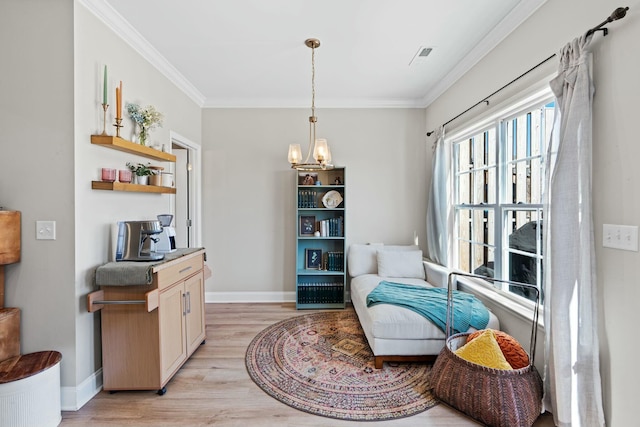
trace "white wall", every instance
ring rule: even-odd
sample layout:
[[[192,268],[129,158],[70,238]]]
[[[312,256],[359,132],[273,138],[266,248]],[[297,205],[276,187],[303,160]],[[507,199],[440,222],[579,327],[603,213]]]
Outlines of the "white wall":
[[[85,295],[96,289],[93,282],[94,269],[109,260],[109,238],[110,226],[119,220],[155,219],[157,214],[171,212],[171,199],[169,195],[99,191],[91,189],[90,180],[99,180],[101,166],[125,170],[127,162],[150,162],[144,158],[90,144],[90,135],[100,133],[103,127],[102,99],[103,67],[107,64],[110,83],[107,133],[114,135],[115,86],[121,79],[123,83],[123,137],[130,140],[134,127],[126,112],[125,106],[128,101],[143,106],[152,105],[164,115],[163,127],[152,130],[149,144],[164,144],[171,147],[169,135],[171,130],[195,142],[200,140],[201,119],[200,108],[128,45],[81,5],[77,5],[75,12],[75,139],[76,175],[75,184],[76,276],[75,297],[79,303],[76,307],[76,353],[79,361],[76,366],[77,384],[91,376],[101,365],[101,353],[99,327],[99,314],[86,313]],[[150,161],[167,169],[174,166],[169,163]]]
[[[640,37],[639,15],[640,3],[636,0],[627,4],[630,8],[629,14],[622,20],[609,25],[611,31],[605,39],[600,32],[593,41],[595,94],[593,125],[593,200],[598,288],[598,303],[601,310],[599,336],[606,425],[620,426],[637,424],[636,398],[635,387],[640,375],[633,368],[636,362],[629,334],[640,295],[636,267],[640,262],[640,253],[602,248],[602,223],[637,225],[640,223],[640,200],[637,189],[640,184],[640,178],[636,171],[636,161],[640,153],[640,146],[637,142],[637,101],[640,97],[640,84],[637,77],[640,59],[637,53],[637,41]],[[528,20],[508,37],[459,81],[426,110],[427,128],[432,129],[464,110],[559,49],[566,43],[607,18],[618,4],[596,0],[549,0]],[[555,72],[558,63],[554,60],[491,100],[496,103],[545,75]],[[452,124],[455,128],[483,110],[482,106]]]
[[[308,141],[308,109],[204,109],[203,114],[203,182],[204,242],[214,277],[207,282],[207,292],[219,301],[221,292],[251,293],[256,292],[278,293],[294,291],[295,234],[296,230],[295,189],[296,172],[290,168],[286,158],[289,143],[301,143],[306,156]],[[329,141],[335,165],[346,166],[347,215],[346,219],[347,243],[365,242],[412,243],[414,230],[424,237],[426,208],[425,170],[426,154],[424,111],[420,109],[317,109],[318,137],[325,137]]]
[[[152,133],[152,139],[169,144],[169,130],[195,141],[200,141],[201,119],[200,108],[75,0],[43,1],[6,0],[0,6],[0,55],[2,59],[0,110],[0,206],[22,212],[22,255],[21,262],[7,267],[6,305],[22,309],[21,337],[23,353],[49,349],[62,352],[61,377],[63,409],[80,407],[94,393],[101,363],[99,315],[86,312],[86,294],[93,290],[93,272],[98,265],[108,261],[108,226],[120,219],[152,218],[168,210],[170,198],[165,195],[108,192],[91,190],[91,180],[98,180],[100,167],[124,168],[126,162],[146,160],[90,144],[90,134],[102,132],[101,94],[103,65],[108,64],[113,81],[123,80],[126,101],[152,104],[166,115],[164,127]],[[35,220],[54,220],[57,224],[57,238],[53,241],[35,241]],[[113,122],[113,91],[111,91],[109,123]],[[131,130],[131,122],[124,123]]]
[[[74,135],[73,0],[42,2],[7,0],[0,4],[0,55],[2,65],[0,77],[0,205],[22,213],[21,259],[19,263],[7,266],[5,306],[21,308],[21,352],[26,353],[44,350],[57,350],[63,354],[62,374],[66,384],[75,384],[75,314],[78,308],[74,286],[74,256],[75,238],[74,215]],[[56,240],[36,240],[35,220],[53,220],[57,222]]]

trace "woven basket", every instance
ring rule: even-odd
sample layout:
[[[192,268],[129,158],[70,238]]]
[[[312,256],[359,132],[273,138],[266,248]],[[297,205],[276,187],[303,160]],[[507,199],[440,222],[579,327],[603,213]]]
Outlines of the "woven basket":
[[[537,319],[537,308],[534,314],[534,321],[532,332],[530,364],[523,368],[512,370],[502,370],[490,368],[466,361],[453,352],[465,344],[469,333],[450,334],[452,322],[448,321],[453,314],[451,297],[448,309],[446,344],[438,356],[431,371],[431,385],[435,397],[488,426],[507,427],[531,426],[540,415],[542,408],[542,380],[534,364],[535,342]],[[504,281],[519,286],[518,282]],[[451,289],[451,275],[448,288]],[[472,277],[478,276],[457,274]],[[525,285],[537,290],[537,288]]]

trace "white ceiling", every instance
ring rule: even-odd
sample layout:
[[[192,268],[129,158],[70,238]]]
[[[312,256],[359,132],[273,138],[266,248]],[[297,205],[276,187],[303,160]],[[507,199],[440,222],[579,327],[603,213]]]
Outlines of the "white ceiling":
[[[434,100],[546,0],[316,0],[83,0],[79,0],[203,107],[294,107],[311,106],[311,50],[303,44],[308,37],[318,38],[322,44],[316,51],[316,107],[424,107]],[[434,49],[424,63],[410,65],[411,60],[422,47],[430,47]]]

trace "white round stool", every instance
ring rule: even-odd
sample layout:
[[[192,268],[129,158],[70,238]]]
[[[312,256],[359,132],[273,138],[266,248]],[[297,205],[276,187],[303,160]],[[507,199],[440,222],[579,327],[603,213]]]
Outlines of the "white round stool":
[[[44,351],[17,356],[0,362],[0,426],[7,427],[54,427],[59,425],[61,421],[60,378],[60,362],[62,357],[60,353],[55,351]]]

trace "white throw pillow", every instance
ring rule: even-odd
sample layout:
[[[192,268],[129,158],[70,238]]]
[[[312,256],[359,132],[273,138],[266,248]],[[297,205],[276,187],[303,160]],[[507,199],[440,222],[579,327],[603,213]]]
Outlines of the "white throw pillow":
[[[377,265],[378,275],[383,277],[412,278],[425,279],[422,251],[418,250],[399,250],[380,250],[377,254]]]
[[[375,243],[373,244],[353,244],[349,246],[347,261],[348,270],[351,277],[356,277],[365,274],[377,274],[377,251],[383,247],[383,244],[379,243]]]

